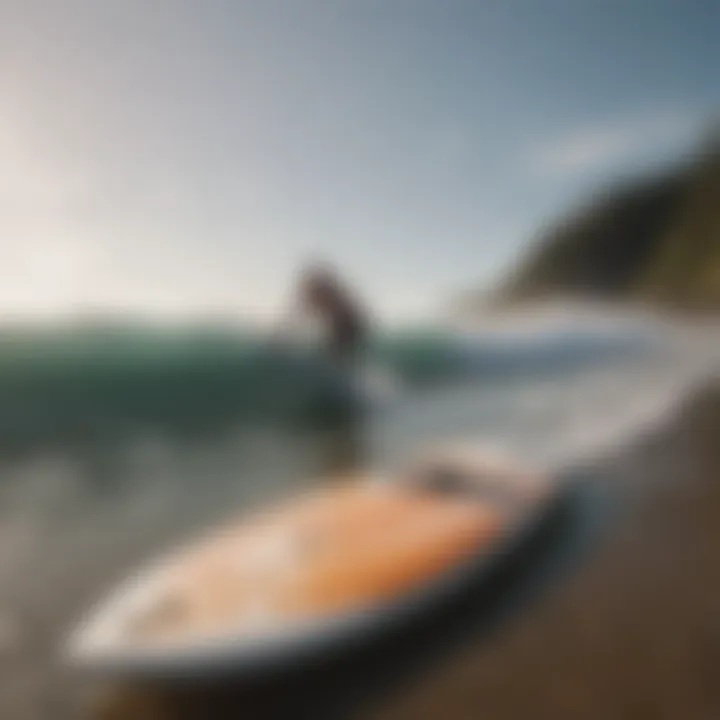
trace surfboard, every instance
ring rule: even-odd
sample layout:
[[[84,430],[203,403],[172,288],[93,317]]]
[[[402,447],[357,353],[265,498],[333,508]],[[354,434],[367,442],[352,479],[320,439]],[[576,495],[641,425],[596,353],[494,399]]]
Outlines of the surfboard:
[[[321,651],[383,628],[424,607],[488,569],[545,517],[561,488],[558,481],[482,453],[458,447],[433,451],[391,474],[340,478],[279,506],[231,521],[195,542],[165,555],[124,582],[83,621],[70,638],[66,656],[78,667],[112,673],[145,675],[198,674],[231,669],[239,672]]]

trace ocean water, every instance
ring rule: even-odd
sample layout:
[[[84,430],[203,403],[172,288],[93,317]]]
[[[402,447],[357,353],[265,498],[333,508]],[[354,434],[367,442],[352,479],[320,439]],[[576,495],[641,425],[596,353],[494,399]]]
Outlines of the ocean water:
[[[344,384],[310,349],[289,352],[248,333],[229,334],[220,330],[167,331],[124,328],[5,334],[0,346],[0,718],[47,718],[64,702],[67,684],[56,654],[70,627],[99,595],[141,561],[220,520],[305,488],[336,472],[359,466],[390,466],[435,443],[466,441],[498,449],[529,464],[558,470],[614,453],[680,408],[687,393],[720,368],[720,343],[715,325],[569,309],[530,317],[487,319],[469,328],[423,328],[390,334],[378,340],[370,352],[372,364],[391,380],[370,404],[348,403]]]

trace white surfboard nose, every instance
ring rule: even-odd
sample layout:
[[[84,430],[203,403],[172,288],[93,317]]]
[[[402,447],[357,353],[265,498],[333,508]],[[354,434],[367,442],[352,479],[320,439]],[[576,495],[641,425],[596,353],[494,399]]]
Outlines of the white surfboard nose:
[[[127,581],[119,591],[86,618],[68,638],[65,649],[68,660],[76,665],[93,664],[104,657],[112,655],[122,650],[124,642],[132,625],[161,604],[162,598],[158,593],[159,587],[158,582],[151,582],[149,577],[139,575]]]

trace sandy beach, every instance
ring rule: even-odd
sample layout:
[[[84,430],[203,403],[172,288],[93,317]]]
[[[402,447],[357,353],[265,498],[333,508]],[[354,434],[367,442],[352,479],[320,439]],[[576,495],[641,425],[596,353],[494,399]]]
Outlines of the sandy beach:
[[[699,394],[669,426],[605,469],[605,478],[621,498],[621,514],[581,567],[568,574],[531,607],[505,625],[489,641],[469,642],[466,647],[366,717],[399,720],[490,718],[494,720],[533,718],[606,718],[694,720],[716,717],[720,712],[720,690],[715,677],[720,654],[720,623],[717,612],[717,595],[720,584],[720,386]]]

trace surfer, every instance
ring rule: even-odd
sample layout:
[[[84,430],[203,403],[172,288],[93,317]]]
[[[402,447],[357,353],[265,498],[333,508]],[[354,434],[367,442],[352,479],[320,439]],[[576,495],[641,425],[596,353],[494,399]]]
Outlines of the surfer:
[[[314,266],[305,271],[300,280],[297,304],[297,309],[304,315],[308,315],[320,323],[325,339],[325,349],[329,358],[343,368],[349,369],[357,363],[367,340],[368,330],[368,319],[366,314],[336,274],[324,267]]]

